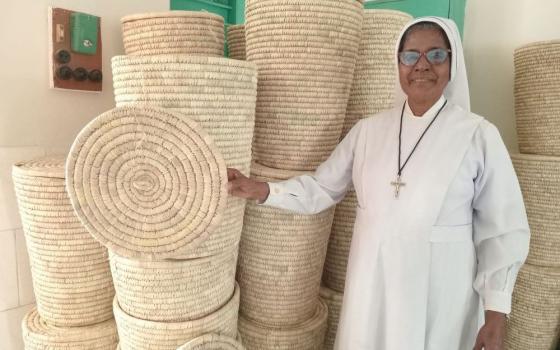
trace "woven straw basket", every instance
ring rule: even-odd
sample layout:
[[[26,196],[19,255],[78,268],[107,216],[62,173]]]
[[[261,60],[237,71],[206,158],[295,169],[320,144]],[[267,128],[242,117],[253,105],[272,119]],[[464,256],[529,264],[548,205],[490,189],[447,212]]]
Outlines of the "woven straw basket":
[[[22,322],[22,327],[23,339],[26,350],[82,350],[86,349],[99,350],[114,350],[118,343],[118,338],[116,326],[114,319],[109,320],[89,326],[63,328],[55,326],[44,321],[35,308],[26,314]]]
[[[221,16],[207,12],[197,11],[170,11],[164,12],[137,14],[121,18],[125,51],[126,55],[137,55],[184,54],[204,56],[224,56],[224,21]]]
[[[238,264],[237,279],[242,290],[240,312],[246,318],[263,324],[274,325],[292,325],[310,318],[316,310],[316,301],[319,294],[320,280],[328,241],[328,237],[334,213],[334,208],[315,215],[302,215],[284,210],[247,203]],[[282,171],[253,164],[252,176],[258,180],[267,181],[291,177],[300,173],[292,171]]]
[[[513,295],[511,316],[508,322],[506,345],[506,350],[553,350],[558,338],[560,314],[560,269],[539,267],[526,264],[520,269]]]
[[[520,153],[560,156],[560,106],[560,40],[554,41],[532,43],[516,49],[514,55],[515,77],[514,89],[515,99],[515,110]]]
[[[325,302],[328,308],[327,330],[323,350],[332,350],[334,347],[338,326],[341,308],[342,306],[343,294],[325,287],[321,287],[320,295],[321,299]]]
[[[344,292],[345,281],[348,259],[356,214],[357,199],[355,190],[350,190],[345,197],[336,207],[327,250],[322,279],[323,283],[329,288],[339,292]]]
[[[233,338],[217,334],[210,333],[194,339],[183,345],[176,350],[245,350],[245,348],[240,342]]]
[[[248,350],[290,350],[295,349],[318,350],[322,350],[327,327],[327,319],[328,313],[326,304],[322,301],[317,302],[316,299],[314,313],[310,318],[299,324],[286,327],[271,327],[258,323],[249,320],[240,315],[239,320],[239,330],[241,334],[243,343]]]
[[[389,10],[365,10],[360,48],[354,74],[354,79],[351,90],[342,134],[343,138],[356,122],[366,116],[372,115],[393,106],[396,76],[397,69],[395,65],[395,43],[403,26],[412,19],[410,15],[399,11]]]
[[[240,60],[246,60],[246,50],[245,29],[245,25],[241,24],[237,25],[232,25],[228,26],[227,33],[227,40],[229,55],[230,58]]]
[[[560,267],[560,157],[540,156],[536,155],[514,154],[511,156],[522,190],[531,230],[530,248],[527,262],[533,265],[555,267]]]
[[[120,346],[122,350],[173,350],[191,340],[207,333],[217,333],[226,336],[233,337],[237,337],[238,306],[239,308],[239,287],[236,286],[235,293],[228,303],[215,312],[197,320],[182,322],[157,322],[134,318],[123,312],[115,297],[114,304],[114,311],[117,324],[118,332],[120,336]]]
[[[110,255],[111,271],[113,276],[117,298],[121,309],[130,316],[137,318],[155,321],[179,322],[198,319],[214,312],[230,300],[234,292],[237,255],[237,246],[235,249],[226,251],[216,256],[185,260],[143,261],[133,260],[113,254]]]
[[[116,106],[123,106],[132,103],[141,102],[178,111],[201,124],[212,137],[224,157],[227,166],[236,168],[248,176],[251,159],[251,145],[253,137],[257,82],[255,64],[230,59],[164,55],[147,57],[133,57],[119,56],[112,59]],[[215,229],[214,233],[193,252],[184,257],[195,257],[215,255],[227,248],[231,248],[239,242],[245,205],[245,201],[239,198],[229,197],[222,224]]]
[[[255,129],[254,158],[264,165],[276,168],[296,170],[312,170],[327,158],[338,142],[342,129],[360,41],[363,10],[362,4],[353,0],[330,1],[316,0],[247,0],[246,5],[246,60],[256,63],[259,71],[259,88]]]
[[[207,237],[220,222],[227,198],[227,178],[224,160],[208,134],[195,122],[180,114],[146,106],[116,108],[102,114],[89,123],[79,134],[72,146],[67,165],[67,186],[72,204],[79,218],[95,238],[117,254],[129,257],[152,259],[171,257],[198,245]]]
[[[66,192],[64,180],[64,156],[42,158],[14,165],[12,174],[28,250],[37,305],[41,316],[52,325],[69,327],[98,323],[112,318],[111,303],[114,293],[106,249],[93,239],[75,215]]]

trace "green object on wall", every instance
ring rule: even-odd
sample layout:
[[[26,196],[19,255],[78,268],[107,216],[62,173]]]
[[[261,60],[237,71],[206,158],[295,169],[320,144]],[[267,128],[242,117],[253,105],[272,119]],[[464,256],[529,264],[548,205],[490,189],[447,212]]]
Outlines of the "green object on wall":
[[[92,55],[96,54],[98,43],[99,17],[83,13],[73,12],[70,17],[70,27],[71,45],[72,51],[83,54]]]

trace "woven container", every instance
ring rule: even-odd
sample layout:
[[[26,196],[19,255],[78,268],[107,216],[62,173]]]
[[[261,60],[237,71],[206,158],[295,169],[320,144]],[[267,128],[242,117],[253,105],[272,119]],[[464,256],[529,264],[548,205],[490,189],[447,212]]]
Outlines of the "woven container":
[[[227,29],[227,40],[229,55],[230,58],[240,60],[246,60],[246,51],[245,28],[245,24],[239,24],[237,25],[229,25]]]
[[[506,350],[548,350],[553,349],[557,341],[560,321],[560,269],[540,267],[526,264],[520,269],[513,295],[512,310],[508,324],[506,343]]]
[[[80,132],[73,144],[68,159],[66,180],[71,202],[79,218],[95,238],[115,253],[123,256],[148,259],[160,259],[174,256],[195,247],[207,237],[220,222],[226,204],[227,192],[227,176],[224,160],[211,138],[199,124],[180,114],[143,105],[135,107],[119,107],[104,113],[93,120]]]
[[[322,300],[327,304],[328,310],[327,330],[323,350],[333,350],[339,322],[340,313],[342,305],[343,298],[343,294],[341,293],[325,287],[321,287],[320,296]]]
[[[316,301],[319,295],[320,281],[334,209],[329,209],[314,215],[302,215],[280,209],[248,203],[246,210],[238,263],[237,279],[242,290],[240,311],[243,316],[253,321],[269,325],[293,325],[304,321],[311,317],[316,310]],[[275,181],[291,177],[302,173],[292,171],[273,169],[253,163],[252,176],[260,181]]]
[[[519,147],[521,153],[556,156],[560,156],[560,141],[558,137],[560,130],[560,40],[554,41],[532,43],[516,49],[514,53],[515,80],[514,85],[515,109]]]
[[[114,350],[118,343],[118,338],[116,326],[114,319],[109,320],[89,326],[61,328],[48,323],[40,316],[35,307],[24,316],[22,323],[22,331],[25,350],[82,350],[86,349],[99,350]]]
[[[14,165],[12,175],[28,251],[37,306],[42,318],[50,324],[65,327],[87,325],[101,322],[112,318],[111,304],[114,292],[107,256],[107,250],[94,240],[75,215],[66,192],[64,178],[64,156],[42,158]]]
[[[177,350],[245,350],[245,348],[240,342],[233,338],[213,333],[210,333],[196,338],[188,342],[184,345],[178,348]]]
[[[168,54],[183,54],[203,56],[224,56],[224,22],[223,17],[208,12],[196,11],[169,11],[165,12],[148,13],[126,16],[121,19],[125,51],[126,55],[143,55],[141,56]]]
[[[257,105],[254,145],[254,158],[264,165],[280,169],[303,170],[312,170],[327,158],[338,142],[342,129],[360,41],[363,7],[362,3],[352,0],[331,1],[315,0],[247,0],[246,5],[246,60],[256,63],[259,71],[259,90]]]
[[[327,327],[327,320],[328,312],[326,304],[322,301],[317,302],[316,299],[314,312],[310,318],[299,324],[288,327],[272,327],[251,321],[240,315],[239,320],[239,329],[243,343],[248,350],[291,350],[295,349],[316,350],[322,350]]]
[[[394,98],[396,75],[397,70],[394,57],[395,43],[403,26],[413,18],[409,15],[403,12],[391,10],[364,10],[364,16],[361,42],[355,70],[353,82],[348,103],[345,122],[342,135],[343,138],[356,122],[361,119],[392,107]]]
[[[230,300],[234,292],[237,255],[237,247],[215,256],[185,260],[143,261],[134,260],[112,254],[110,258],[111,267],[116,293],[120,308],[131,317],[155,321],[178,322],[198,319],[214,312]]]
[[[157,322],[134,318],[123,312],[115,297],[114,304],[114,311],[117,324],[118,332],[120,336],[120,350],[173,350],[191,340],[207,333],[215,333],[231,337],[237,337],[237,328],[239,300],[239,289],[237,286],[234,294],[227,304],[215,312],[199,319],[185,322]]]
[[[560,267],[560,157],[556,157],[520,154],[513,154],[511,156],[523,194],[526,209],[531,230],[530,248],[527,262],[533,265],[555,267]]]

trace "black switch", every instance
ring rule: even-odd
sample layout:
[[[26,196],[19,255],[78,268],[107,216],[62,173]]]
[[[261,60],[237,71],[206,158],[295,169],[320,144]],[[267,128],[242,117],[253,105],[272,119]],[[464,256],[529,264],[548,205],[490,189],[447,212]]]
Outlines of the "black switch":
[[[79,67],[73,71],[73,76],[76,81],[83,81],[87,79],[88,77],[88,73],[86,69]]]
[[[91,70],[88,75],[89,80],[93,82],[101,82],[102,80],[102,73],[100,70],[96,69],[92,70]]]
[[[55,54],[55,58],[58,63],[65,64],[71,61],[71,57],[70,53],[66,50],[60,49]]]
[[[72,78],[73,72],[72,74],[72,69],[67,66],[60,66],[56,71],[56,75],[59,79],[64,80],[68,80]]]

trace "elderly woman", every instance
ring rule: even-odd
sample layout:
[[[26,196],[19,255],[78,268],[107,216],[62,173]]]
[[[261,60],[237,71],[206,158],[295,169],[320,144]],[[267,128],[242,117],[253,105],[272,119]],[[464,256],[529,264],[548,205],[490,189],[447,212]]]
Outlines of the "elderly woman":
[[[353,183],[359,202],[350,253],[341,315],[335,348],[339,350],[481,350],[503,350],[506,316],[510,312],[512,291],[518,271],[528,252],[529,230],[520,188],[507,151],[496,128],[483,118],[470,112],[469,96],[463,53],[458,31],[454,23],[446,19],[429,17],[416,19],[404,28],[397,45],[398,76],[396,107],[360,121],[312,176],[301,176],[278,183],[264,183],[248,179],[234,169],[228,169],[230,194],[255,200],[264,204],[304,213],[317,213],[337,203]]]

